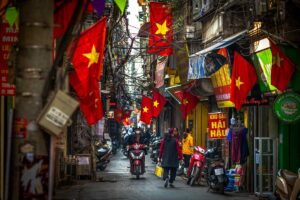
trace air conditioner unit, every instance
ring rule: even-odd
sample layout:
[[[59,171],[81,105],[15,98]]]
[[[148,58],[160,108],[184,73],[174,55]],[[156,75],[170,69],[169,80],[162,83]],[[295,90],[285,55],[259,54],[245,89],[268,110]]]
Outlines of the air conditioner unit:
[[[191,39],[195,37],[195,26],[193,26],[187,25],[186,28],[186,37],[187,39]]]

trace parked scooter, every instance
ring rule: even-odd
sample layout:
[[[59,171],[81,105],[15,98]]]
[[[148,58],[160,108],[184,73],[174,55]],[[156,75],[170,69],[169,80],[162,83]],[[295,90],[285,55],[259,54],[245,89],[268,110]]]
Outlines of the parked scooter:
[[[128,145],[129,140],[132,136],[134,134],[132,130],[133,129],[128,129],[127,131],[122,133],[123,142],[122,147],[122,151],[123,155],[127,157],[129,156],[128,153],[128,148],[127,143]]]
[[[207,182],[209,187],[208,192],[211,188],[211,190],[219,192],[222,194],[224,194],[224,188],[228,183],[228,177],[226,176],[224,164],[224,160],[219,157],[218,153],[216,148],[211,148],[213,149],[208,149],[205,153],[205,158],[207,166]]]
[[[199,146],[195,146],[194,149],[194,153],[191,157],[189,167],[187,171],[187,178],[188,176],[187,184],[191,185],[192,186],[196,183],[200,183],[201,178],[201,174],[203,170],[205,163],[205,151],[206,151],[203,147]]]
[[[150,142],[150,146],[149,151],[150,157],[153,162],[157,163],[158,159],[159,152],[160,148],[160,146],[162,139],[161,137],[153,137]]]
[[[143,144],[134,143],[136,144],[129,145],[128,149],[129,149],[130,166],[130,170],[131,174],[136,176],[137,179],[139,179],[140,175],[144,174],[145,172],[145,155],[147,146]]]
[[[275,191],[278,196],[280,199],[289,200],[299,200],[300,198],[300,167],[298,170],[298,174],[296,174],[287,170],[283,169],[280,169],[277,174],[276,181],[275,185],[276,189]]]
[[[111,148],[106,144],[101,144],[103,145],[98,145],[98,147],[96,149],[96,155],[97,159],[96,164],[96,169],[97,171],[101,171],[105,170],[105,169],[110,161],[110,157],[112,152],[111,153]]]

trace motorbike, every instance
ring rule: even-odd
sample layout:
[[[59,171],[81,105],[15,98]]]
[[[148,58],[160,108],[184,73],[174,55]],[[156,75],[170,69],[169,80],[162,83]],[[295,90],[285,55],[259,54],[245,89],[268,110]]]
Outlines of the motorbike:
[[[194,152],[195,152],[191,157],[189,167],[187,171],[187,178],[188,176],[187,184],[191,185],[192,186],[196,183],[200,183],[201,178],[201,174],[203,170],[205,162],[205,150],[203,147],[199,146],[195,146],[194,148]]]
[[[155,137],[151,139],[150,144],[149,152],[151,160],[155,163],[157,163],[158,159],[159,152],[162,139],[160,138],[162,137]]]
[[[224,194],[224,188],[228,183],[228,177],[226,176],[224,164],[224,160],[219,157],[216,147],[211,149],[208,149],[205,153],[206,168],[207,176],[207,183],[209,187],[208,191],[211,190]]]
[[[134,143],[136,144],[129,145],[128,148],[129,155],[130,161],[130,170],[131,174],[136,176],[137,179],[139,179],[140,175],[144,174],[145,172],[145,157],[147,145],[142,144]]]
[[[99,147],[96,150],[96,155],[97,159],[96,164],[96,170],[99,171],[104,171],[110,161],[110,158],[112,151],[110,147],[106,145],[103,145]]]
[[[298,174],[296,174],[287,170],[283,169],[280,169],[277,173],[277,175],[275,185],[275,192],[277,196],[281,199],[290,200],[300,200],[300,167],[298,170]]]

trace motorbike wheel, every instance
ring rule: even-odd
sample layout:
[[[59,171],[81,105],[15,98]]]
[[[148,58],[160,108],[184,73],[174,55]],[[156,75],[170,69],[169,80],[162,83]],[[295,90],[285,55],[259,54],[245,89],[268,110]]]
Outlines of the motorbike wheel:
[[[139,179],[140,177],[140,175],[138,173],[136,176],[136,179]]]
[[[194,186],[196,182],[197,181],[198,181],[200,174],[200,168],[198,167],[196,167],[194,171],[193,169],[193,174],[191,179],[190,182],[190,186]]]
[[[106,167],[107,166],[101,166],[99,167],[100,171],[104,171]]]

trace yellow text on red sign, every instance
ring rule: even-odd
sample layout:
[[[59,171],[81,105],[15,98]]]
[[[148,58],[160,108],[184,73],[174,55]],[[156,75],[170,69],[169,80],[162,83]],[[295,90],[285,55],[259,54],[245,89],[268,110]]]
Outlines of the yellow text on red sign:
[[[209,113],[208,116],[208,122],[209,134],[209,138],[220,139],[225,138],[226,136],[226,130],[228,126],[227,123],[227,114],[225,113]]]

